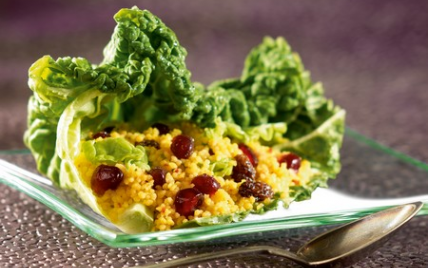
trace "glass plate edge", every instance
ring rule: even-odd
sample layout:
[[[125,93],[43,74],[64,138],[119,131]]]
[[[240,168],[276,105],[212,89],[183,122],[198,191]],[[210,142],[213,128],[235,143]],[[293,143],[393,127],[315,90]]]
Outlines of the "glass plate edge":
[[[189,229],[177,229],[168,231],[138,234],[126,234],[110,230],[99,224],[92,221],[75,209],[69,206],[56,196],[36,184],[24,179],[16,180],[10,179],[11,174],[0,170],[0,182],[20,191],[50,208],[65,218],[78,228],[103,243],[113,247],[126,247],[149,246],[177,243],[202,241],[259,232],[316,226],[332,224],[336,224],[348,222],[385,208],[385,206],[368,208],[362,210],[346,211],[330,213],[305,215],[297,218],[289,218],[271,219],[261,222],[241,222],[225,225],[219,225],[200,227]],[[408,163],[418,168],[428,171],[428,165],[405,154],[397,151],[381,144],[347,127],[345,135],[374,149],[382,151],[392,156]],[[13,155],[22,154],[28,154],[29,150],[24,149],[16,150],[0,151],[0,155],[5,154]],[[420,211],[419,215],[428,215],[428,207],[426,206]]]

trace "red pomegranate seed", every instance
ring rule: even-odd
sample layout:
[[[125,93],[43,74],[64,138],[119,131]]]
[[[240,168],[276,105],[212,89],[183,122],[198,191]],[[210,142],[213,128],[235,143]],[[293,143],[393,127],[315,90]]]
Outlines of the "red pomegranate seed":
[[[186,159],[190,157],[193,152],[194,148],[194,139],[191,137],[184,135],[178,135],[173,138],[172,142],[171,147],[170,146],[172,152],[177,158],[182,159]]]
[[[118,168],[114,166],[104,165],[100,165],[95,170],[91,179],[91,188],[97,195],[102,196],[108,189],[115,190],[119,186],[123,179],[124,175],[122,171]]]
[[[197,190],[204,194],[214,195],[216,192],[220,187],[220,185],[218,181],[212,176],[206,174],[202,174],[195,177],[192,181],[192,182]]]
[[[174,203],[176,211],[181,215],[186,216],[186,217],[194,214],[194,212],[202,203],[203,194],[194,188],[188,188],[179,191],[176,196],[175,199]]]
[[[251,163],[254,167],[257,167],[258,163],[258,159],[257,157],[251,148],[246,145],[247,144],[240,143],[238,146],[241,151],[246,155]]]
[[[151,126],[154,128],[158,129],[159,133],[159,135],[163,135],[169,133],[170,131],[169,127],[167,125],[160,123],[155,123]]]
[[[153,178],[154,182],[153,187],[154,188],[159,185],[160,186],[161,186],[166,183],[166,172],[165,170],[161,168],[155,167],[150,170],[149,173]]]
[[[247,156],[243,154],[235,156],[235,160],[237,161],[237,165],[233,167],[232,173],[231,177],[233,178],[235,182],[239,182],[243,180],[243,179],[250,180],[254,180],[255,178],[256,172],[253,166]]]
[[[292,169],[296,171],[298,171],[301,165],[301,158],[297,155],[293,153],[288,153],[283,155],[278,159],[279,164],[280,163],[286,163],[288,169]]]

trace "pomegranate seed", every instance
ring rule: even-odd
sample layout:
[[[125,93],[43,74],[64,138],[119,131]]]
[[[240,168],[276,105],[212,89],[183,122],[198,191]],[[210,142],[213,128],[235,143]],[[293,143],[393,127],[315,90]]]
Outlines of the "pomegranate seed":
[[[102,196],[108,189],[115,190],[119,186],[123,179],[124,175],[122,171],[118,168],[114,166],[105,165],[101,165],[96,168],[93,174],[91,181],[91,188],[97,195]]]
[[[98,137],[105,138],[110,137],[110,133],[104,130],[102,131],[101,131],[92,135],[92,138],[95,139],[100,138]]]
[[[286,163],[288,169],[292,169],[296,171],[298,171],[301,165],[301,158],[297,155],[293,153],[288,153],[283,155],[278,159],[279,164],[280,163]]]
[[[204,194],[214,195],[216,192],[220,187],[220,185],[218,181],[212,176],[206,174],[202,174],[195,177],[192,181],[192,182],[197,190]]]
[[[159,133],[159,135],[163,135],[169,133],[170,131],[169,127],[167,125],[160,123],[155,123],[151,126],[154,128],[158,129]]]
[[[182,159],[186,159],[190,157],[193,152],[194,148],[194,139],[191,137],[184,135],[178,135],[173,138],[171,146],[171,150],[172,152],[177,158]]]
[[[186,189],[180,190],[177,194],[175,198],[174,204],[177,212],[181,215],[186,216],[186,217],[194,214],[194,212],[202,203],[203,194],[194,188],[188,188]]]
[[[245,144],[241,143],[238,146],[241,151],[246,155],[253,166],[256,167],[258,164],[258,159],[256,155],[254,153],[252,149]]]
[[[166,183],[166,178],[165,180],[166,175],[166,171],[161,168],[155,167],[150,170],[149,173],[153,178],[154,182],[153,187],[154,188],[159,185],[160,186],[161,186]]]
[[[253,166],[247,156],[243,154],[235,156],[235,160],[237,161],[237,165],[233,167],[232,173],[231,177],[233,178],[235,182],[239,182],[243,180],[244,179],[248,178],[248,180],[254,180],[255,178],[256,172]]]
[[[274,194],[272,188],[267,184],[262,182],[244,181],[239,188],[239,194],[244,197],[248,197],[253,196],[255,197],[256,201],[262,201],[266,199],[267,198],[272,198]]]

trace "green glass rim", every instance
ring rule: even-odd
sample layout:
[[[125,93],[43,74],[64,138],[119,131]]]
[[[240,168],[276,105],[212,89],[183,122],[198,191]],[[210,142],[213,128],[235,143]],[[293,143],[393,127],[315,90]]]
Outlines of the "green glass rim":
[[[376,141],[373,139],[367,137],[352,129],[348,127],[346,127],[345,132],[346,135],[353,138],[358,141],[367,145],[374,149],[376,149],[403,161],[407,163],[411,164],[423,170],[428,171],[428,164],[414,158],[408,155],[393,149]]]
[[[300,215],[296,217],[273,218],[260,221],[244,221],[231,224],[207,226],[137,234],[126,234],[96,221],[70,205],[47,188],[55,186],[47,184],[43,186],[43,180],[51,182],[47,179],[39,176],[40,180],[33,180],[23,177],[19,178],[5,169],[0,169],[0,182],[1,182],[24,193],[55,211],[81,230],[98,240],[112,247],[131,247],[152,246],[166,244],[188,242],[199,242],[216,239],[259,232],[272,231],[305,227],[345,223],[385,208],[385,206],[377,206],[356,210],[337,211],[330,213]],[[366,145],[375,150],[380,151],[424,171],[428,171],[428,165],[405,154],[401,153],[364,136],[356,131],[346,127],[345,136],[353,140]],[[0,155],[21,155],[30,154],[30,150],[24,149],[0,151]],[[428,201],[418,215],[428,215]]]

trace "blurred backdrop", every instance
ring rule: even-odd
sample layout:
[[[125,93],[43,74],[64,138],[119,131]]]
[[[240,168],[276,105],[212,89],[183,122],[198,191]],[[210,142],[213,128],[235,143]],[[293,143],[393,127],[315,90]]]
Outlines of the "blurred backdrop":
[[[327,96],[347,110],[347,125],[363,134],[428,163],[428,153],[425,136],[428,132],[428,17],[426,13],[428,1],[350,1],[330,0],[320,1],[302,0],[298,1],[252,0],[219,1],[213,0],[188,1],[184,0],[143,1],[83,0],[66,1],[44,0],[1,0],[0,8],[0,149],[23,149],[22,135],[26,127],[26,105],[31,92],[27,85],[27,71],[31,64],[46,53],[56,58],[62,56],[82,56],[97,64],[102,58],[102,50],[108,41],[115,25],[112,17],[121,8],[135,5],[142,9],[149,9],[175,31],[181,43],[188,51],[187,64],[193,75],[193,80],[208,83],[214,80],[240,75],[245,57],[251,48],[260,43],[264,36],[284,36],[301,58],[315,81],[323,81]]]

